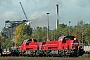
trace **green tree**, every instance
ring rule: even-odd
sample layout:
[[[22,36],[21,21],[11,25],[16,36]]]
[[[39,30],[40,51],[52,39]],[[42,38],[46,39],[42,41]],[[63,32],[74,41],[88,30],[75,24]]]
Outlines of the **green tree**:
[[[32,27],[31,29],[29,25],[23,25],[22,32],[21,36],[22,35],[31,35],[32,33]]]
[[[15,44],[19,45],[18,44],[20,43],[22,30],[23,30],[24,24],[20,24],[20,25],[16,27],[14,39]]]
[[[55,30],[55,36],[56,40],[59,36],[65,35],[68,35],[68,29],[67,25],[63,24],[59,24],[57,30]]]
[[[30,38],[31,34],[32,34],[32,30],[29,25],[20,24],[20,25],[16,27],[14,39],[14,43],[15,41],[16,45],[20,45],[24,39]]]
[[[2,44],[4,40],[4,38],[1,34],[0,37],[0,49],[2,45]]]
[[[13,46],[13,40],[9,38],[5,39],[2,41],[2,48],[8,48],[12,46]]]
[[[50,35],[49,33],[50,37],[50,40],[55,40],[55,30],[50,30]]]
[[[42,41],[46,41],[47,39],[47,27],[43,27],[42,30]]]
[[[90,24],[87,24],[84,28],[84,37],[86,44],[90,44]]]
[[[38,41],[42,41],[43,33],[42,32],[42,28],[41,27],[37,27],[33,33],[32,36],[34,38]]]
[[[82,31],[78,31],[78,28],[75,28],[72,34],[74,36],[79,40],[81,41],[82,39]]]
[[[75,26],[74,27],[72,35],[76,37],[76,38],[82,42],[82,36],[83,30],[84,24],[83,26],[83,21],[78,21],[77,25]]]

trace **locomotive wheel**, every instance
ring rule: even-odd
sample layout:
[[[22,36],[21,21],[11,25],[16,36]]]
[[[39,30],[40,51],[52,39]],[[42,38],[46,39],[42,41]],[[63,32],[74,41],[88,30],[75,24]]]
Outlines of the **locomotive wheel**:
[[[79,55],[77,50],[73,50],[73,53],[69,53],[71,54],[68,56],[73,57],[78,57]]]
[[[79,54],[78,50],[74,50],[74,54],[73,52],[72,57],[78,57],[79,55]]]
[[[86,52],[82,49],[79,50],[79,55],[81,56]]]

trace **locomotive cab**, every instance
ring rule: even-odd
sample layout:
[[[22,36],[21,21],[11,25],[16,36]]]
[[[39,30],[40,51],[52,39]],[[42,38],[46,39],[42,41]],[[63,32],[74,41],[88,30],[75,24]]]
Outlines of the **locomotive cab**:
[[[62,49],[62,51],[64,54],[65,55],[69,54],[70,55],[74,55],[72,56],[76,55],[75,56],[83,55],[83,49],[81,48],[79,40],[78,40],[73,36],[63,36],[59,37],[58,41],[62,43],[62,47],[61,45]],[[82,53],[82,54],[81,55],[81,53]]]
[[[73,36],[65,36],[63,39],[62,43],[67,44],[66,46],[66,50],[68,46],[68,49],[73,50],[74,49],[78,49],[78,47],[80,44],[78,40]]]
[[[30,45],[28,44],[32,42],[37,42],[37,40],[36,40],[32,38],[32,39],[27,40],[26,45]]]

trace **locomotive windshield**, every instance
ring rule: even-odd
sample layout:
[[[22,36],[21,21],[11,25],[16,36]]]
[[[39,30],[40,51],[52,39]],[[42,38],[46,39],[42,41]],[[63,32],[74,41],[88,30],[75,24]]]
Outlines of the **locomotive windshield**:
[[[75,40],[77,39],[73,36],[60,36],[58,40],[58,41],[69,40]]]
[[[28,40],[29,39],[25,40],[23,42],[25,45],[26,43]]]
[[[75,37],[73,36],[68,36],[64,37],[64,40],[75,40]]]
[[[62,41],[65,36],[60,36],[58,41]]]
[[[34,42],[32,41],[37,42],[37,40],[35,39],[26,39],[28,40],[24,40],[23,43],[26,44],[28,42]]]

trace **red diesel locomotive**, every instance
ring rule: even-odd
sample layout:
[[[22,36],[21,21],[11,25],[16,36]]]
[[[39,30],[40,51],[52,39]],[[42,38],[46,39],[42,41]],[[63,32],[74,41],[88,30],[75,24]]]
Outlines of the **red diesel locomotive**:
[[[73,36],[62,36],[60,37],[56,40],[49,41],[43,42],[38,42],[34,39],[32,39],[24,40],[20,47],[20,54],[22,55],[35,56],[74,56],[74,57],[83,55],[84,52],[81,45],[79,40],[78,40]]]

